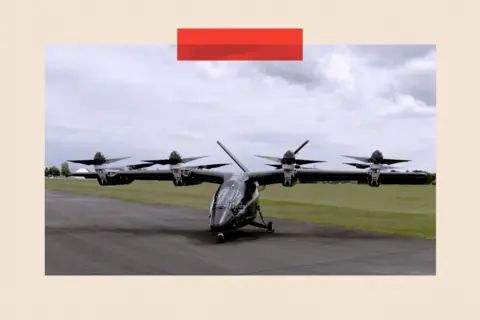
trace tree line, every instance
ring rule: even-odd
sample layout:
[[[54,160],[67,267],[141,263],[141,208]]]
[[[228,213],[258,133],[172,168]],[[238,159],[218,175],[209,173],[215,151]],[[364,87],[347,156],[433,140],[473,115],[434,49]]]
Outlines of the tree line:
[[[60,176],[64,176],[67,177],[71,175],[71,171],[67,162],[61,163],[60,170],[57,166],[45,167],[45,177],[52,176],[56,177]]]

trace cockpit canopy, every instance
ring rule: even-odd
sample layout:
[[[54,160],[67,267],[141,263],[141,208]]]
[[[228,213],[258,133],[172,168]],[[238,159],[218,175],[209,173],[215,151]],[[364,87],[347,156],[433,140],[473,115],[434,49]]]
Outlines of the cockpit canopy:
[[[216,207],[224,207],[231,208],[232,206],[240,203],[242,199],[242,193],[234,186],[225,186],[220,189],[217,195],[216,202]]]
[[[221,186],[216,195],[214,207],[217,209],[229,209],[236,213],[242,209],[248,202],[251,198],[253,189],[249,190],[246,185],[242,182],[236,181],[227,181]]]

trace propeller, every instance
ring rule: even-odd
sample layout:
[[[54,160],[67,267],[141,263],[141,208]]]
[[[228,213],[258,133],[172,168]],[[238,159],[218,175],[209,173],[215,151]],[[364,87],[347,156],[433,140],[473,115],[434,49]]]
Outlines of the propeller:
[[[342,155],[342,157],[346,157],[352,159],[366,163],[371,163],[385,165],[390,165],[398,163],[406,162],[410,162],[410,160],[402,159],[394,159],[384,158],[384,157],[381,151],[377,150],[375,150],[371,155],[370,157],[363,157],[346,155]]]
[[[145,160],[140,160],[144,162],[149,162],[155,164],[166,165],[168,164],[173,165],[182,163],[184,164],[199,159],[208,157],[209,156],[188,157],[183,157],[176,151],[172,151],[168,159]]]
[[[94,159],[78,160],[66,160],[69,162],[82,164],[87,165],[99,165],[108,164],[122,160],[130,158],[130,156],[126,157],[112,158],[108,158],[104,156],[101,152],[96,152],[93,158]]]
[[[215,164],[209,164],[194,166],[189,166],[185,168],[196,169],[211,169],[225,166],[230,165],[232,164],[230,163],[219,163]]]
[[[142,161],[150,163],[150,165],[158,164],[161,165],[170,165],[183,164],[188,163],[192,161],[208,157],[208,156],[187,157],[183,157],[176,151],[172,151],[168,159],[148,160],[140,160]],[[217,163],[215,164],[208,164],[192,166],[185,167],[191,169],[209,169],[221,167],[231,164],[229,163]]]
[[[126,169],[131,170],[136,170],[152,166],[155,164],[153,163],[142,163],[138,164],[133,164],[120,167],[112,167],[108,169],[115,170],[122,170]]]
[[[277,169],[282,169],[282,164],[267,164],[265,165],[271,166]],[[295,169],[315,169],[317,168],[309,167],[302,167],[299,165],[294,165]]]
[[[344,164],[356,167],[358,169],[366,169],[370,167],[370,165],[369,164],[353,163],[342,163]]]
[[[294,165],[296,169],[301,168],[300,166],[305,164],[320,163],[326,162],[327,161],[316,160],[296,159],[295,155],[307,144],[310,142],[307,139],[303,144],[298,147],[295,151],[287,150],[282,158],[269,156],[255,155],[258,157],[277,162],[277,164],[266,164],[281,170],[283,164]]]

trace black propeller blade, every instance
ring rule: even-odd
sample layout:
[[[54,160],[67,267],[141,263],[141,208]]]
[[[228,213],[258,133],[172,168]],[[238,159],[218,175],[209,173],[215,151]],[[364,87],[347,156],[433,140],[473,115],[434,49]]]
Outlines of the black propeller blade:
[[[356,160],[366,163],[370,163],[371,161],[369,157],[360,157],[354,156],[342,155],[342,157],[345,157]]]
[[[300,165],[316,163],[322,163],[327,161],[316,160],[296,159],[295,155],[306,145],[308,144],[309,140],[306,140],[303,144],[298,147],[295,151],[287,150],[284,155],[283,158],[267,156],[257,155],[255,156],[262,158],[273,161],[279,163],[278,165],[266,164],[272,166],[279,169],[282,168],[283,163],[284,164],[295,165],[295,168],[301,168]]]
[[[107,158],[100,152],[96,152],[93,158],[94,159],[78,160],[66,160],[69,162],[82,164],[87,165],[97,165],[108,164],[122,160],[130,158],[130,156],[126,157],[112,158]]]
[[[398,159],[392,159],[384,158],[384,157],[381,151],[377,150],[375,150],[371,155],[370,157],[360,157],[356,156],[342,155],[344,157],[350,158],[356,160],[366,163],[382,164],[386,165],[390,165],[398,163],[406,162],[410,162],[412,160]]]
[[[366,169],[370,167],[371,166],[367,164],[353,163],[343,163],[347,165],[353,166],[359,169]]]
[[[168,159],[148,160],[141,160],[149,163],[152,165],[157,164],[161,165],[165,165],[170,164],[170,165],[183,164],[196,160],[208,157],[209,156],[187,157],[181,157],[177,151],[172,151]],[[226,166],[231,164],[229,163],[218,163],[214,164],[206,164],[194,166],[188,166],[185,168],[194,169],[211,169]]]
[[[211,169],[225,166],[230,165],[232,164],[230,163],[219,163],[217,164],[209,164],[194,166],[189,166],[186,168],[197,169]]]
[[[143,163],[139,164],[127,165],[126,167],[130,168],[128,169],[136,170],[152,166],[155,164],[153,163]]]
[[[154,164],[165,165],[169,164],[172,165],[183,163],[184,164],[199,159],[208,157],[209,156],[188,157],[185,158],[181,157],[179,153],[175,151],[172,151],[168,159],[145,160],[140,160],[144,162],[149,162]]]
[[[281,169],[282,167],[282,165],[280,164],[267,164],[265,165],[271,166],[277,169]],[[314,168],[306,167],[302,167],[299,165],[295,165],[295,168],[298,169],[316,169]]]

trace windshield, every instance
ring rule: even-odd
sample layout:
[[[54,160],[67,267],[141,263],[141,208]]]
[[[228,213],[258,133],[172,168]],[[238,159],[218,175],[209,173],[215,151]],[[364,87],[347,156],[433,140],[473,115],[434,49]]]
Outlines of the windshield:
[[[223,188],[222,188],[217,195],[216,203],[216,207],[219,208],[224,207],[229,208],[233,208],[241,203],[243,196],[243,195],[239,190],[239,189],[234,186],[227,186]]]

